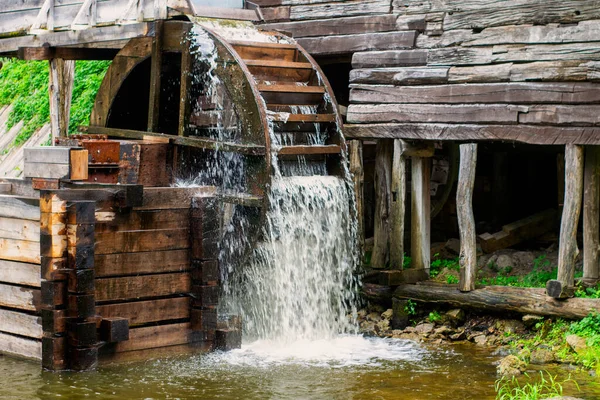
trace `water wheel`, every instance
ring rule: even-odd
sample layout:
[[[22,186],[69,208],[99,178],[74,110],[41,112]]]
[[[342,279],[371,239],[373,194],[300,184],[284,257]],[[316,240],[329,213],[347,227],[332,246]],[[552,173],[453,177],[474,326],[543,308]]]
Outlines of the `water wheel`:
[[[167,137],[171,146],[170,184],[208,184],[218,186],[225,206],[223,213],[228,230],[222,240],[235,240],[244,242],[231,257],[243,257],[258,240],[268,207],[268,192],[273,174],[296,175],[298,163],[315,164],[312,174],[342,175],[342,153],[346,149],[339,128],[341,121],[330,85],[317,64],[295,41],[276,32],[264,32],[243,24],[230,23],[225,26],[204,21],[202,25],[185,21],[168,21],[156,24],[156,36],[131,39],[115,57],[101,85],[92,113],[90,131],[124,139],[140,139],[150,135]]]

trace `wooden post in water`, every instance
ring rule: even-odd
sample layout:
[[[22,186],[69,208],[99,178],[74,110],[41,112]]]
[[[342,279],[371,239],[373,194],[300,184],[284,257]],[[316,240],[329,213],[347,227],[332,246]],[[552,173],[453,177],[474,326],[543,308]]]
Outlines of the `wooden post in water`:
[[[573,296],[575,262],[578,252],[576,236],[578,223],[581,209],[583,186],[583,164],[584,166],[583,146],[568,144],[565,150],[565,196],[560,230],[558,264],[558,275],[557,280],[549,280],[546,286],[546,290],[548,295],[555,298],[564,298]]]
[[[600,155],[598,146],[586,146],[585,151],[584,184],[583,221],[583,281],[592,285],[595,284],[599,277],[600,224]]]
[[[430,215],[431,211],[430,200],[430,189],[431,159],[416,156],[412,158],[411,172],[412,178],[411,187],[412,191],[411,196],[411,250],[412,264],[414,269],[425,269],[429,274],[430,262]]]
[[[75,62],[72,60],[65,60],[58,58],[49,59],[49,96],[50,116],[52,139],[52,144],[54,144],[54,139],[58,137],[67,136],[68,132],[74,73]]]
[[[457,211],[460,239],[460,273],[459,290],[464,291],[470,291],[475,289],[475,284],[477,267],[476,252],[476,235],[472,201],[476,171],[477,155],[477,144],[460,144],[460,164],[457,191]]]
[[[375,209],[374,232],[374,246],[371,258],[371,266],[374,268],[385,268],[388,259],[390,231],[389,224],[389,218],[391,194],[391,176],[393,145],[393,141],[389,139],[381,139],[377,141],[376,150],[375,173],[375,200],[376,204]]]
[[[362,253],[364,249],[364,211],[363,207],[364,199],[364,180],[363,157],[363,150],[362,141],[358,140],[348,140],[349,162],[350,172],[351,172],[353,179],[356,202],[356,214],[358,225],[358,243]]]
[[[391,190],[390,222],[391,226],[390,243],[390,267],[393,269],[402,269],[404,261],[404,237],[405,215],[406,187],[406,172],[404,151],[405,147],[404,141],[400,139],[395,139],[394,142],[393,152]]]

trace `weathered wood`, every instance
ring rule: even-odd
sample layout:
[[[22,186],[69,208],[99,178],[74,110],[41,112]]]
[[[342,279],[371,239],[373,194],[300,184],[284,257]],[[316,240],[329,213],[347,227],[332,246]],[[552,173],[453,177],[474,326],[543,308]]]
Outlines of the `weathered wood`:
[[[557,318],[578,319],[583,318],[591,312],[600,312],[600,302],[596,299],[574,298],[563,300],[557,300],[547,296],[544,289],[530,288],[522,288],[503,286],[490,286],[479,288],[469,292],[460,292],[455,285],[421,283],[416,285],[400,285],[394,292],[394,297],[410,299],[429,303],[448,304],[457,307],[462,307],[495,312],[515,312],[525,314],[533,314]]]
[[[352,68],[370,68],[393,67],[403,67],[425,65],[427,64],[427,50],[385,50],[383,51],[374,51],[355,53],[352,58]]]
[[[552,209],[548,209],[506,225],[502,226],[502,230],[496,233],[492,234],[486,232],[478,236],[478,242],[485,253],[492,253],[498,250],[511,247],[525,241],[538,237],[554,228],[557,214],[556,210]]]
[[[577,227],[579,219],[583,194],[583,166],[584,162],[583,147],[575,145],[567,145],[565,151],[565,197],[559,239],[558,272],[557,280],[561,283],[563,288],[574,287],[575,260],[579,251],[577,248]],[[562,292],[557,297],[559,298],[568,297],[568,293]]]
[[[59,58],[50,59],[50,81],[49,85],[50,101],[50,110],[51,130],[53,139],[62,136],[67,136],[68,132],[71,101],[71,95],[73,86],[75,62],[71,60],[66,61]]]
[[[349,169],[353,179],[356,204],[356,214],[358,226],[358,240],[360,248],[364,251],[364,189],[363,149],[361,141],[354,140],[348,141]]]
[[[101,320],[100,335],[101,340],[107,342],[112,343],[125,341],[129,339],[129,325],[128,320],[123,318],[117,317],[111,318],[104,318]]]
[[[374,14],[388,13],[390,9],[389,1],[377,0],[350,0],[348,1],[306,5],[292,6],[290,12],[290,20],[297,20],[329,18],[336,16],[348,16]]]
[[[94,260],[95,266],[96,276],[101,277],[131,275],[172,272],[181,272],[190,269],[190,259],[188,249],[182,250],[156,251],[137,253],[124,253],[104,255],[96,255]]]
[[[294,146],[281,146],[278,152],[278,155],[304,155],[327,154],[341,154],[341,147],[337,145],[312,145],[310,146],[296,145]]]
[[[430,103],[452,104],[491,103],[541,104],[545,103],[566,104],[577,104],[596,103],[600,102],[600,94],[595,83],[570,83],[536,82],[514,83],[495,83],[459,85],[398,86],[365,85],[367,84],[351,85],[350,98],[351,103]],[[394,82],[380,82],[384,83],[396,83]]]
[[[376,201],[375,210],[374,246],[371,258],[371,266],[374,268],[385,268],[389,257],[390,241],[390,222],[389,217],[391,201],[391,186],[392,172],[393,142],[388,140],[381,140],[377,142],[376,150],[375,169],[375,197]]]
[[[384,50],[406,49],[414,47],[416,35],[416,31],[401,31],[397,32],[389,32],[367,33],[340,36],[332,35],[299,39],[298,42],[305,50],[314,55],[327,55],[348,53],[352,53],[361,51]]]
[[[489,64],[493,62],[501,62],[502,58],[494,54],[494,48],[490,47],[450,47],[448,48],[436,48],[427,50],[427,65],[436,66],[456,66],[479,65]]]
[[[0,284],[0,306],[12,308],[29,311],[35,311],[39,309],[41,300],[40,290],[38,289],[27,288],[23,287],[4,284]]]
[[[152,210],[189,208],[192,197],[204,195],[210,196],[216,194],[216,188],[213,186],[200,186],[202,187],[183,188],[144,188],[142,205],[134,208],[136,210]]]
[[[40,317],[32,315],[0,308],[0,331],[23,336],[39,339],[42,337],[42,326]]]
[[[425,269],[429,274],[430,262],[430,215],[431,211],[430,198],[431,158],[413,157],[411,160],[411,249],[412,267],[416,269]]]
[[[397,286],[401,284],[415,283],[429,279],[429,275],[425,269],[410,269],[398,270],[380,271],[379,273],[378,280],[379,284],[389,286]]]
[[[460,144],[460,164],[456,198],[458,223],[460,236],[460,276],[459,289],[464,292],[474,290],[477,272],[477,261],[476,240],[475,221],[472,200],[476,173],[477,153],[477,144]]]
[[[40,271],[41,267],[37,264],[24,263],[6,260],[0,260],[0,282],[12,284],[32,286],[33,287],[40,287]]]
[[[111,60],[117,55],[118,51],[117,49],[103,48],[82,48],[60,47],[21,47],[18,49],[17,58],[24,60],[48,60],[52,59],[75,60]]]
[[[391,176],[390,221],[390,268],[395,269],[402,269],[404,262],[404,239],[405,217],[406,187],[405,144],[403,140],[397,139],[393,141],[393,152]]]
[[[35,221],[2,217],[0,215],[0,238],[12,239],[30,241],[35,241],[39,242],[40,228],[40,223]]]
[[[15,239],[6,239],[0,238],[0,258],[6,260],[22,262],[26,263],[39,264],[41,260],[40,257],[40,243],[38,242],[27,241]]]
[[[95,253],[99,255],[107,254],[128,253],[184,249],[189,248],[189,231],[186,227],[179,229],[165,229],[100,233],[96,235],[95,249]]]
[[[159,119],[160,105],[161,80],[162,64],[162,41],[163,23],[159,21],[156,25],[156,34],[153,38],[152,44],[151,67],[150,88],[148,112],[148,117],[147,130],[150,132],[157,132]]]
[[[534,144],[561,145],[568,144],[595,145],[600,144],[600,129],[593,127],[582,127],[578,128],[524,125],[485,125],[471,124],[467,125],[457,124],[397,123],[386,123],[382,124],[346,124],[344,128],[345,137],[360,139],[377,139],[381,138],[398,139],[447,140],[475,141],[479,140],[502,141],[511,141]]]
[[[189,318],[190,297],[177,297],[172,298],[116,304],[102,305],[96,307],[97,314],[104,318],[115,317],[120,317],[128,319],[130,326],[155,322],[170,320],[177,320]]]
[[[42,357],[42,345],[41,341],[24,338],[3,333],[0,332],[0,353],[9,354],[14,355],[12,356],[27,358],[40,361]]]
[[[106,278],[96,279],[95,283],[96,287],[96,301],[111,301],[133,299],[137,299],[186,293],[190,292],[191,286],[191,280],[188,273],[171,273],[167,274],[123,277],[121,278]]]
[[[596,146],[587,146],[585,150],[584,183],[583,206],[583,280],[595,281],[600,277],[599,271],[600,265],[600,192],[600,149]]]
[[[438,122],[503,123],[508,124],[517,122],[521,112],[527,112],[527,106],[503,105],[450,105],[430,104],[426,105],[406,104],[350,104],[348,108],[347,122],[352,123],[385,122]]]
[[[0,216],[10,218],[15,218],[36,221],[40,221],[40,209],[39,207],[40,203],[39,198],[8,195],[0,195]]]
[[[190,323],[180,323],[178,324],[173,324],[140,328],[130,329],[129,334],[129,340],[117,343],[113,349],[107,347],[106,351],[122,352],[184,344],[190,343],[196,341],[194,336],[190,328]]]
[[[166,209],[164,210],[131,211],[126,213],[121,213],[112,211],[102,212],[96,212],[96,233],[101,233],[121,231],[155,230],[158,229],[176,229],[187,224],[189,217],[189,209]]]
[[[345,35],[376,32],[391,31],[404,28],[397,28],[396,21],[399,16],[389,14],[384,15],[362,16],[354,17],[325,19],[321,19],[313,21],[305,21],[278,23],[273,23],[262,25],[266,29],[278,30],[291,33],[293,37],[297,38],[308,37],[334,35]],[[410,28],[407,25],[407,29],[416,29]]]
[[[529,106],[527,112],[519,114],[519,123],[528,124],[571,125],[583,125],[583,126],[600,124],[600,116],[596,113],[600,112],[600,106],[590,105],[574,105],[570,106],[556,105],[549,106],[545,105],[534,106]]]
[[[360,69],[351,69],[349,80],[350,84],[385,84],[404,85],[421,84],[423,85],[445,83],[448,81],[448,74],[449,68],[437,67],[438,68],[418,67],[394,67],[390,68]]]

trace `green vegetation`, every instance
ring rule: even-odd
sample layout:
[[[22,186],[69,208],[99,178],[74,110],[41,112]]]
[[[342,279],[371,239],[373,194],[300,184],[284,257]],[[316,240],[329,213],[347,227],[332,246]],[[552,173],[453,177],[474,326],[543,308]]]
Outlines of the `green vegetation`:
[[[433,255],[434,260],[430,263],[430,277],[433,278],[437,277],[443,269],[448,268],[446,269],[458,271],[460,270],[459,258],[445,259],[440,259],[437,253]]]
[[[49,122],[48,76],[49,70],[47,61],[25,61],[10,59],[2,60],[4,65],[0,72],[0,106],[7,105],[12,105],[13,109],[7,122],[10,128],[20,121],[24,121],[24,126],[12,145],[18,145],[24,142],[38,129]],[[106,61],[78,61],[76,62],[70,121],[70,133],[76,132],[78,126],[88,124],[95,97],[110,62]]]
[[[558,382],[550,373],[541,371],[539,381],[535,382],[531,382],[521,385],[517,378],[513,377],[511,379],[503,378],[496,381],[495,385],[495,389],[497,393],[496,400],[532,400],[545,399],[558,396],[562,396],[563,392],[563,384],[567,382],[575,382],[570,377],[562,382]],[[530,380],[529,375],[525,374],[525,377]]]
[[[437,311],[433,311],[431,313],[430,311],[428,318],[431,323],[439,322],[443,319],[442,318],[441,314]]]
[[[557,268],[555,267],[549,270],[550,262],[546,259],[546,255],[541,255],[534,260],[534,264],[531,272],[523,276],[508,276],[508,274],[513,269],[508,269],[508,268],[498,272],[498,276],[490,278],[484,278],[479,281],[480,284],[485,285],[516,286],[514,287],[545,287],[547,281],[551,279],[556,279],[557,275]]]
[[[404,311],[410,316],[413,316],[417,314],[416,303],[415,301],[408,299],[404,307]]]

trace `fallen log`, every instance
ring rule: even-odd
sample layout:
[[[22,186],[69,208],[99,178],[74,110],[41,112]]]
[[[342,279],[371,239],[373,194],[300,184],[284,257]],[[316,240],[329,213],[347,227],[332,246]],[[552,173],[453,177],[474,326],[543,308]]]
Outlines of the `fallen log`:
[[[393,291],[391,287],[386,285],[373,284],[369,283],[364,283],[362,286],[362,293],[365,298],[372,301],[377,302],[391,302],[393,294]]]
[[[392,294],[396,298],[409,299],[422,302],[448,304],[457,307],[462,307],[495,312],[515,312],[525,314],[533,314],[550,317],[556,317],[568,319],[582,319],[591,312],[600,312],[600,299],[571,298],[563,300],[558,300],[545,295],[545,289],[539,288],[521,288],[502,286],[493,286],[479,287],[469,292],[460,292],[457,285],[438,284],[431,282],[399,285]],[[385,300],[387,293],[382,287],[375,288],[370,287],[369,289],[372,296],[380,292]]]

